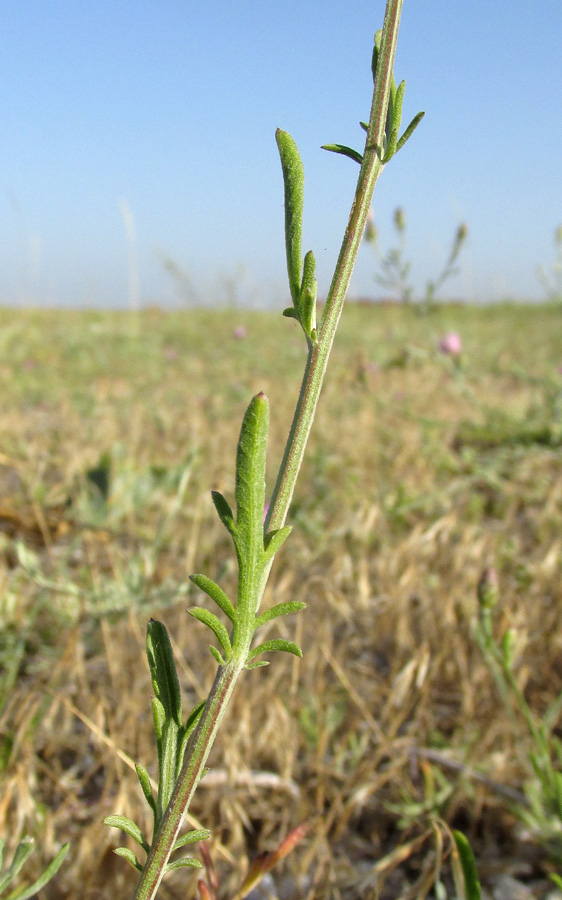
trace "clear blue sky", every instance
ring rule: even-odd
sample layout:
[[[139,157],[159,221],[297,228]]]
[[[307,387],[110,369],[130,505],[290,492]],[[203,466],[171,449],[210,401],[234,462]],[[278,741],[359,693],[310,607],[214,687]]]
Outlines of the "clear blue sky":
[[[285,300],[282,181],[274,136],[276,125],[288,130],[298,143],[306,170],[304,250],[312,248],[318,258],[320,294],[326,291],[346,220],[357,172],[355,163],[319,149],[324,142],[362,143],[358,120],[368,117],[371,95],[370,58],[374,31],[382,24],[384,0],[279,0],[275,3],[216,0],[128,0],[16,0],[0,5],[2,103],[0,150],[0,302],[72,305],[126,305],[128,301],[128,253],[123,202],[134,218],[142,303],[179,303],[178,280],[167,272],[163,260],[170,259],[186,274],[193,296],[203,302],[234,299],[281,306]],[[450,293],[471,299],[534,298],[543,295],[535,270],[554,259],[553,231],[562,220],[562,0],[405,0],[396,66],[397,79],[406,78],[405,119],[424,108],[427,115],[413,139],[385,171],[375,193],[374,209],[383,247],[390,241],[392,212],[399,203],[407,212],[414,279],[418,291],[440,265],[459,221],[467,221],[471,235]],[[355,294],[375,294],[373,251],[364,245],[352,287]]]

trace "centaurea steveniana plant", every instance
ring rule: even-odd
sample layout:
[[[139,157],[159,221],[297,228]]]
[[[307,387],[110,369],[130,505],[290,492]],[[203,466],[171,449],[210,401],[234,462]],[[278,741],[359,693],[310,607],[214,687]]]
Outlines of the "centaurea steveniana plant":
[[[304,603],[297,601],[280,603],[260,613],[259,609],[273,560],[292,529],[285,522],[309,436],[337,326],[366,223],[375,184],[385,165],[406,142],[424,114],[419,112],[401,136],[400,131],[405,83],[396,86],[392,72],[403,0],[387,0],[383,30],[376,35],[372,63],[374,90],[369,123],[361,123],[367,134],[363,153],[336,143],[324,148],[350,157],[360,165],[358,181],[345,234],[321,320],[317,326],[315,260],[311,250],[301,259],[304,172],[297,146],[289,134],[278,129],[276,135],[284,179],[286,256],[292,305],[284,314],[298,320],[306,338],[307,356],[301,388],[281,465],[264,522],[266,453],[269,422],[269,402],[262,392],[251,400],[242,423],[236,458],[235,513],[223,495],[215,491],[212,498],[219,517],[232,539],[238,565],[237,598],[235,604],[217,583],[201,573],[190,577],[217,605],[228,624],[205,608],[195,606],[189,612],[212,631],[218,645],[210,648],[218,667],[208,699],[193,710],[184,724],[178,680],[166,627],[152,620],[148,625],[147,648],[154,691],[153,710],[159,765],[158,794],[155,798],[146,768],[136,766],[141,787],[153,814],[153,834],[150,842],[135,823],[121,816],[111,816],[105,821],[129,833],[147,854],[142,865],[133,852],[125,848],[118,849],[140,872],[134,900],[153,900],[167,870],[201,865],[191,856],[170,860],[173,852],[208,835],[207,831],[193,831],[180,836],[183,821],[200,779],[204,776],[207,759],[236,683],[243,672],[268,664],[262,655],[279,649],[301,657],[301,650],[295,643],[276,638],[254,645],[254,636],[261,626],[275,618],[302,610]]]

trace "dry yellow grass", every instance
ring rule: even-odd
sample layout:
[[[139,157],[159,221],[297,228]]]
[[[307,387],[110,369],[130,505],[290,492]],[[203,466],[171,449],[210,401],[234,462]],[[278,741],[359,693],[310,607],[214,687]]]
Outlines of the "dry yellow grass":
[[[346,311],[292,513],[293,534],[276,561],[265,603],[304,598],[308,610],[274,626],[303,645],[303,661],[274,657],[271,667],[250,673],[236,695],[192,811],[213,833],[212,850],[227,896],[255,853],[272,847],[300,821],[314,820],[306,839],[279,869],[281,889],[312,898],[367,898],[376,896],[381,858],[402,844],[404,860],[383,888],[382,897],[399,897],[434,861],[433,840],[420,841],[435,813],[464,830],[473,841],[484,881],[506,871],[539,880],[550,865],[543,849],[523,836],[504,796],[473,774],[519,791],[528,770],[526,732],[502,705],[471,633],[479,573],[492,563],[500,572],[501,600],[495,622],[499,635],[509,626],[519,628],[518,683],[539,714],[562,689],[561,568],[562,462],[556,436],[560,433],[562,334],[556,309],[444,310],[424,319],[398,308],[351,307]],[[270,467],[273,479],[298,388],[304,349],[296,327],[277,316],[236,312],[164,314],[148,310],[136,338],[123,314],[5,313],[0,349],[0,617],[0,834],[35,833],[47,860],[63,840],[72,840],[71,856],[44,897],[129,898],[135,873],[111,853],[119,835],[101,824],[106,814],[124,813],[151,830],[131,762],[139,759],[154,773],[149,674],[144,653],[144,631],[150,614],[164,621],[174,642],[186,707],[204,697],[214,673],[205,630],[186,615],[187,606],[206,601],[186,579],[198,570],[232,588],[236,575],[231,547],[210,503],[210,488],[232,492],[235,448],[242,413],[253,392],[265,390],[271,401]],[[438,352],[438,338],[451,327],[461,332],[464,348],[462,368]],[[105,453],[111,457],[110,491],[105,503],[87,476]],[[461,422],[487,426],[502,419],[491,448],[476,431],[459,439]],[[193,896],[182,871],[169,877],[162,898]],[[528,440],[529,422],[551,428],[550,442]],[[248,328],[245,340],[232,337],[240,322]]]

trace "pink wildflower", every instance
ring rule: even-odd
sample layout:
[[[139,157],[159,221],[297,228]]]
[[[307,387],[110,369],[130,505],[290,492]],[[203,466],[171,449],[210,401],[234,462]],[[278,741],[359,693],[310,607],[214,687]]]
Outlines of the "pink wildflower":
[[[234,338],[238,340],[244,339],[247,335],[247,329],[243,326],[239,326],[234,329],[233,334]]]
[[[439,347],[441,352],[454,356],[460,356],[462,349],[462,343],[460,335],[456,332],[449,332],[440,340]]]

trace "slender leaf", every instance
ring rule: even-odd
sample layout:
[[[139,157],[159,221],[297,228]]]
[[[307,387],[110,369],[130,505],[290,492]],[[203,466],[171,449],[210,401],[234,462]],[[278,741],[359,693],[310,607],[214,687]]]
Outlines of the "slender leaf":
[[[345,156],[351,159],[361,165],[363,161],[363,155],[358,151],[345,145],[334,143],[335,144],[322,145],[322,149]]]
[[[198,860],[194,858],[190,857],[183,857],[179,859],[171,862],[166,865],[166,872],[171,871],[175,869],[186,867],[200,869],[202,868],[202,863]]]
[[[396,153],[400,150],[409,139],[423,118],[426,112],[420,111],[414,118],[410,123],[396,145]]]
[[[207,829],[201,829],[197,830],[193,830],[188,832],[177,839],[174,845],[174,851],[188,844],[195,843],[204,840],[208,840],[211,835],[211,831]]]
[[[285,234],[287,266],[290,289],[293,304],[297,309],[301,285],[301,253],[304,192],[304,169],[298,149],[294,140],[287,132],[277,129],[276,136],[281,162],[284,184],[285,212]]]
[[[213,645],[209,645],[209,649],[212,655],[216,661],[220,666],[224,666],[226,663],[225,659],[221,655],[219,650]]]
[[[279,650],[280,651],[288,652],[298,657],[302,658],[302,651],[295,643],[282,639],[272,639],[261,644],[249,652],[247,662],[251,662],[255,657],[263,653]]]
[[[481,900],[481,896],[480,885],[474,855],[467,838],[459,830],[454,830],[453,834],[459,855],[463,873],[465,886],[466,900]]]
[[[134,868],[141,872],[142,872],[143,868],[133,851],[128,848],[122,847],[118,847],[113,852],[117,855],[123,858],[129,862]]]
[[[387,142],[385,154],[383,162],[387,162],[395,155],[402,116],[402,109],[405,87],[405,81],[402,81],[395,92],[392,101],[392,110],[389,105],[389,127],[387,131]]]
[[[284,526],[283,528],[273,531],[267,533],[264,540],[264,546],[267,560],[276,554],[290,534],[292,530],[292,526]]]
[[[190,580],[195,584],[217,603],[220,608],[233,623],[236,617],[235,609],[227,595],[218,585],[205,575],[199,574],[190,575]]]
[[[299,319],[307,337],[314,341],[316,340],[316,313],[317,283],[315,275],[316,264],[314,255],[312,251],[308,251],[304,259],[302,283],[299,298]]]
[[[179,683],[171,645],[167,631],[164,625],[151,618],[147,627],[147,639],[146,643],[148,660],[151,672],[153,687],[156,696],[163,705],[166,717],[172,717],[178,726],[182,726],[182,709]]]
[[[306,603],[299,601],[289,601],[287,602],[279,603],[259,615],[256,619],[256,629],[260,627],[269,621],[277,617],[297,612],[306,608]]]
[[[150,777],[145,767],[138,763],[136,763],[135,768],[143,794],[147,802],[154,813],[156,812],[156,803],[152,789]]]
[[[183,760],[188,741],[191,735],[196,727],[207,701],[201,701],[194,709],[189,716],[186,723],[179,747],[177,759],[177,774],[179,777],[179,773],[183,764]],[[219,664],[224,664],[224,662]]]
[[[30,898],[35,897],[39,891],[43,889],[48,882],[52,880],[64,861],[70,849],[70,843],[65,843],[57,855],[38,879],[31,885],[26,888],[23,888],[11,894],[9,900],[30,900]]]
[[[261,392],[252,399],[244,415],[237,448],[236,465],[236,484],[235,491],[237,507],[237,532],[240,548],[246,566],[254,566],[258,563],[257,555],[263,554],[263,514],[265,503],[265,479],[267,440],[269,425],[269,404],[265,395]]]
[[[233,537],[235,537],[236,531],[232,509],[222,494],[216,490],[211,492],[213,502],[216,510],[222,523]]]
[[[124,816],[116,815],[112,815],[104,818],[104,824],[108,826],[117,828],[123,831],[131,837],[148,853],[149,845],[144,836],[139,826],[130,819]]]
[[[219,641],[223,649],[226,660],[230,657],[232,650],[229,636],[227,630],[222,622],[212,612],[200,607],[191,607],[188,611],[192,616],[208,626],[213,632]]]
[[[0,894],[12,882],[19,873],[34,850],[34,843],[33,839],[29,837],[25,837],[19,843],[15,851],[11,865],[4,872],[0,874]]]

